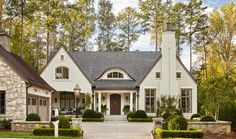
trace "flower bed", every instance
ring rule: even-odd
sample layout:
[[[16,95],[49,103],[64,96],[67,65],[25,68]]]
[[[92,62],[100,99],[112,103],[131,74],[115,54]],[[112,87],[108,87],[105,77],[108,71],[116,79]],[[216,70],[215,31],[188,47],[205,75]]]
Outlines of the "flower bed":
[[[59,128],[58,134],[60,135],[58,136],[66,136],[75,137],[79,137],[83,135],[83,133],[80,127],[76,127],[78,128],[69,129],[65,129]],[[37,128],[33,129],[33,135],[38,136],[54,136],[54,128]]]
[[[163,130],[159,128],[156,128],[154,133],[155,135],[155,137],[160,138],[203,138],[203,132],[200,130]]]

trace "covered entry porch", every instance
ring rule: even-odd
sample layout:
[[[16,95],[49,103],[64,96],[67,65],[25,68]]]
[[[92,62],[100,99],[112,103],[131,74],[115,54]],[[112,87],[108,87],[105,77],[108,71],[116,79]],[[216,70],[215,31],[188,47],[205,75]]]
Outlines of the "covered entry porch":
[[[130,111],[134,111],[138,109],[138,94],[136,90],[101,90],[97,91],[94,91],[94,97],[93,101],[94,105],[94,110],[98,112],[104,112],[105,115],[124,115],[123,108],[128,105],[130,109]],[[105,108],[105,113],[104,111]]]

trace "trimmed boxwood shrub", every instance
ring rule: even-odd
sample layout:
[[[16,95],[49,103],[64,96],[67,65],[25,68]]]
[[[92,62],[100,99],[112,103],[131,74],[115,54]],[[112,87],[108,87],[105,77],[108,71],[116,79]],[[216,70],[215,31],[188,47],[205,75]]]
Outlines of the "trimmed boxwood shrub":
[[[96,118],[103,118],[104,117],[103,113],[99,112],[97,113],[96,114]]]
[[[70,123],[69,118],[61,115],[59,115],[59,128],[70,128]]]
[[[82,114],[82,118],[97,118],[97,114],[94,110],[90,109],[86,109],[88,110],[85,110],[83,116]]]
[[[32,114],[27,115],[26,121],[40,121],[40,119],[39,115],[35,113],[30,113]]]
[[[169,112],[167,111],[162,114],[162,118],[165,120],[168,119],[168,116],[169,118],[172,114]]]
[[[137,110],[135,113],[135,118],[147,118],[147,115],[145,111],[141,110]]]
[[[129,118],[135,118],[135,113],[133,112],[129,112],[127,115],[127,121],[128,119]]]
[[[83,118],[82,121],[89,122],[103,122],[104,120],[103,116],[102,118]]]
[[[152,122],[153,121],[151,117],[147,117],[149,118],[128,118],[128,121],[131,122]]]
[[[201,116],[200,114],[196,113],[197,114],[193,114],[191,117],[191,119],[198,118],[202,117]]]
[[[163,130],[159,128],[156,128],[155,130],[155,134],[160,138],[203,138],[203,132],[200,130]]]
[[[163,120],[166,122],[162,125],[164,126],[162,127],[163,129],[167,129],[167,128],[169,121],[176,117],[176,115],[170,115],[167,119]]]
[[[204,116],[199,120],[202,121],[210,122],[214,122],[217,121],[213,118],[215,117],[210,116]]]
[[[82,136],[82,133],[81,128],[77,127],[79,128],[67,129],[59,129],[58,134],[59,132],[59,136],[66,136],[77,137]],[[33,135],[38,136],[54,136],[54,129],[52,128],[36,128],[34,129],[33,130]]]
[[[188,123],[187,122],[186,120],[183,116],[177,115],[176,116],[169,120],[167,125],[167,129],[170,130],[186,130],[187,128]]]
[[[82,118],[103,118],[104,116],[102,113],[98,112],[98,113],[91,109],[87,109],[86,111],[85,109],[84,115],[83,113]]]

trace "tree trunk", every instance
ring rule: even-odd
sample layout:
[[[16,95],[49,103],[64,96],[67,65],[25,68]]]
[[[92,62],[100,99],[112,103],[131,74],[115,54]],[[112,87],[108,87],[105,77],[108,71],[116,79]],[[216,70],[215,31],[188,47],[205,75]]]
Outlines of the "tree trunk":
[[[49,45],[50,39],[49,41],[50,36],[49,38],[50,34],[49,27],[48,27],[47,31],[47,35],[46,42],[47,40],[46,45],[46,59],[47,63],[49,59]]]
[[[23,17],[24,19],[24,13],[23,15],[24,9],[23,10],[24,7],[23,0],[21,2],[21,41],[20,54],[21,58],[23,55],[23,40],[24,30],[23,25],[24,27],[23,23],[24,25],[23,21],[24,23]]]

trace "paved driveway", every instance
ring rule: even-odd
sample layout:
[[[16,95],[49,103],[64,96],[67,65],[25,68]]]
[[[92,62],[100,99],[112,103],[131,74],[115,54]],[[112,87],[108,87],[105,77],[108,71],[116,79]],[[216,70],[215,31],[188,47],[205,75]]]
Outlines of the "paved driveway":
[[[151,139],[151,134],[152,126],[153,128],[152,122],[148,123],[130,123],[126,121],[108,121],[104,122],[84,122],[82,123],[82,127],[84,131],[84,139]]]

